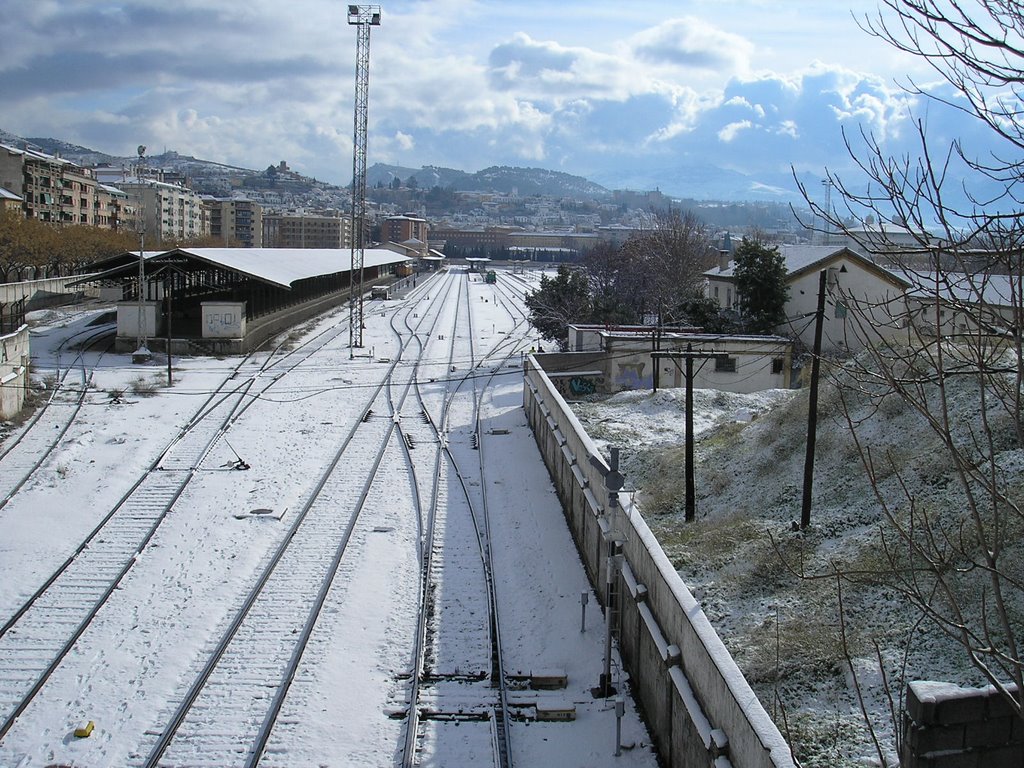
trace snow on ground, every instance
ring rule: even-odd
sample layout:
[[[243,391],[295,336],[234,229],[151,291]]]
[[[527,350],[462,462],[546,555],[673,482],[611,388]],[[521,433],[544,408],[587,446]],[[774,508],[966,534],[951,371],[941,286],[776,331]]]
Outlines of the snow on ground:
[[[852,664],[887,760],[894,761],[894,729],[877,659],[882,658],[898,709],[904,682],[916,679],[948,681],[969,686],[985,683],[966,662],[964,650],[917,623],[918,613],[901,601],[884,577],[887,568],[877,536],[883,517],[842,414],[836,390],[828,384],[821,389],[811,528],[803,533],[792,526],[800,520],[806,430],[807,390],[738,395],[706,390],[694,392],[695,411],[697,523],[683,522],[684,474],[684,390],[626,392],[573,405],[585,427],[602,445],[620,447],[627,488],[634,488],[646,519],[744,673],[804,766],[859,766],[879,761],[857,700]],[[942,449],[919,415],[891,397],[880,402],[856,402],[853,417],[863,440],[879,459],[881,494],[898,505],[908,494],[937,514],[956,510],[958,501]],[[844,617],[847,623],[850,658],[843,652],[834,578],[801,580],[780,559],[806,574],[828,573],[831,566],[861,570],[869,577],[844,587]],[[950,382],[954,413],[962,425],[978,424],[977,390],[968,383]],[[1022,451],[1011,447],[999,456],[1010,489],[1023,487]]]
[[[56,763],[98,767],[137,764],[167,711],[286,529],[289,515],[322,470],[325,450],[339,441],[386,359],[396,352],[389,314],[426,294],[421,289],[395,302],[369,304],[363,343],[375,355],[351,358],[344,347],[266,392],[244,415],[207,460],[119,588],[44,689],[0,745],[0,765],[44,766]],[[486,483],[493,519],[492,545],[507,663],[511,670],[563,669],[570,687],[558,692],[514,692],[516,704],[551,701],[576,705],[577,722],[553,724],[514,722],[511,737],[516,765],[654,766],[649,737],[630,702],[622,728],[628,751],[614,757],[614,709],[589,694],[602,668],[601,616],[592,593],[585,632],[579,632],[579,594],[590,589],[522,410],[521,373],[511,369],[495,379],[484,404],[487,424],[509,432],[485,436]],[[373,489],[366,526],[354,533],[365,567],[343,575],[333,592],[283,714],[282,749],[267,758],[270,765],[391,766],[399,758],[401,722],[388,716],[403,705],[418,574],[415,526],[399,512],[411,505],[410,483],[404,479]],[[0,618],[6,619],[77,545],[232,370],[235,359],[174,358],[174,386],[166,387],[164,357],[136,366],[124,355],[89,356],[97,368],[85,407],[35,481],[0,511]],[[33,316],[33,377],[37,385],[74,357],[55,348],[100,310],[52,311]],[[481,301],[473,307],[481,347],[501,342],[512,321],[500,302]],[[462,736],[453,728],[425,756],[429,765],[461,765],[477,737],[467,723]],[[294,336],[309,336],[340,320],[336,315],[305,326]],[[89,719],[97,724],[91,739],[75,739],[69,734]],[[238,381],[258,373],[259,358],[238,374]],[[230,468],[239,455],[252,467],[243,473]],[[24,426],[8,424],[5,440],[12,440]],[[478,745],[481,757],[490,753],[489,734]],[[268,517],[247,514],[258,507],[275,510]],[[494,289],[476,281],[473,297]],[[125,392],[122,404],[113,403],[110,392]]]

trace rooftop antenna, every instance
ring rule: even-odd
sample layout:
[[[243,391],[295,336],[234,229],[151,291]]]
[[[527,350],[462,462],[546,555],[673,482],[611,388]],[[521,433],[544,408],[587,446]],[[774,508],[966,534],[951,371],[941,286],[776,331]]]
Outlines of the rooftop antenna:
[[[370,31],[372,26],[380,26],[381,10],[379,5],[359,5],[349,4],[347,10],[348,24],[357,27],[353,144],[352,221],[352,236],[350,266],[350,289],[354,287],[355,297],[350,293],[350,360],[354,355],[354,348],[363,346],[363,271],[365,244],[367,140]]]
[[[136,228],[139,235],[139,248],[137,294],[138,302],[137,331],[137,349],[132,355],[132,363],[148,363],[152,356],[147,345],[145,318],[145,285],[144,247],[145,229],[144,204],[144,190],[142,184],[142,179],[144,172],[146,145],[139,145],[137,149],[138,159],[137,171],[139,194],[139,202],[136,214]]]

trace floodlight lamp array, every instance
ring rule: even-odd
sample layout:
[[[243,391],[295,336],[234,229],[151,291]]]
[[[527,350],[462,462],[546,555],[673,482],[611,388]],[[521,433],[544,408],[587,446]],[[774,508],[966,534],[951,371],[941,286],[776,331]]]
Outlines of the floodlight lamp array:
[[[350,4],[348,7],[348,24],[353,25],[362,25],[379,26],[381,22],[381,9],[379,5],[360,5]]]

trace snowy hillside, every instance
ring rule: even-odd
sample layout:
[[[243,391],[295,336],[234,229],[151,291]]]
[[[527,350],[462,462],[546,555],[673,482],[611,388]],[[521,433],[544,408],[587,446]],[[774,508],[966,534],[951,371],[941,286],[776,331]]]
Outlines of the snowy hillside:
[[[626,392],[575,409],[598,443],[620,446],[628,487],[635,487],[645,517],[763,702],[805,766],[877,765],[878,758],[859,706],[851,668],[855,670],[887,761],[895,759],[895,731],[878,665],[881,658],[898,713],[906,681],[924,678],[977,686],[985,683],[959,646],[938,634],[900,597],[879,532],[886,528],[881,504],[873,492],[841,406],[839,389],[831,382],[822,387],[811,527],[804,533],[799,528],[806,433],[807,390],[738,395],[709,391],[695,392],[697,522],[684,523],[684,391]],[[851,403],[850,415],[865,448],[876,458],[880,496],[900,515],[909,501],[954,532],[961,500],[947,455],[922,417],[892,396],[880,401],[865,397]],[[998,463],[1009,487],[1019,491],[1024,477],[1024,457],[1005,420],[997,421]],[[979,422],[978,390],[966,381],[950,384],[954,412],[963,426]],[[844,652],[835,569],[853,574],[841,584],[848,654]],[[968,583],[962,596],[968,605],[981,605],[980,586]],[[1019,550],[1019,536],[1006,545]],[[1020,604],[1010,607],[1019,622]],[[892,546],[891,529],[884,540]]]

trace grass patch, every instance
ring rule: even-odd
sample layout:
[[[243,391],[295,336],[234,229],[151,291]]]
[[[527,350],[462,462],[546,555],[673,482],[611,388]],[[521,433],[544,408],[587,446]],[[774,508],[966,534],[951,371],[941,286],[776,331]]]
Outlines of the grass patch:
[[[139,397],[150,397],[155,396],[164,385],[162,377],[154,376],[146,377],[142,376],[138,376],[130,383],[129,388],[130,392]]]

